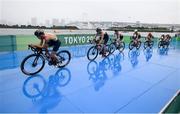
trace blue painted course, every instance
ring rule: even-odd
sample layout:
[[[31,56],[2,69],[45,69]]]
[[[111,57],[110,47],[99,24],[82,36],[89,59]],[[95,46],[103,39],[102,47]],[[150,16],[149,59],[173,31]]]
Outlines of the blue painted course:
[[[155,47],[151,50],[145,50],[141,49],[138,51],[134,50],[129,52],[127,48],[120,55],[118,51],[116,51],[111,55],[106,58],[99,56],[96,60],[91,62],[87,60],[86,53],[90,46],[77,46],[73,47],[68,47],[62,48],[69,50],[72,54],[72,59],[70,63],[67,67],[60,69],[50,66],[46,64],[43,70],[39,74],[30,77],[23,74],[21,71],[19,66],[23,58],[32,52],[28,51],[6,52],[0,53],[0,62],[1,60],[0,69],[0,113],[10,112],[14,112],[18,113],[22,112],[49,113],[90,113],[94,112],[109,113],[132,113],[130,112],[139,113],[143,112],[146,113],[158,113],[178,90],[180,89],[180,49],[171,46],[168,50],[159,50]]]

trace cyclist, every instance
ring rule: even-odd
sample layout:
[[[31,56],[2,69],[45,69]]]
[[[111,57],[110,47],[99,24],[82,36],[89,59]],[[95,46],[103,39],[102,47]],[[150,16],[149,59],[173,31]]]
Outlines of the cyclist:
[[[139,34],[137,29],[135,29],[133,34],[132,39],[136,46],[139,41],[140,43],[141,34],[140,36],[140,32]]]
[[[123,35],[117,30],[114,31],[114,36],[115,40],[118,45],[123,41]]]
[[[104,38],[104,33],[103,33],[101,28],[97,28],[96,31],[95,39],[92,40],[98,45],[100,45],[102,42],[103,36]]]
[[[153,40],[154,36],[153,37],[152,33],[148,33],[147,38],[146,36],[145,40],[151,42]]]
[[[160,41],[165,41],[165,35],[163,33],[160,38]]]
[[[102,43],[103,47],[102,52],[101,52],[103,57],[106,56],[106,52],[105,48],[109,39],[109,34],[108,36],[107,32],[102,31],[102,29],[101,28],[97,28],[96,31],[95,39],[94,40],[97,45],[101,45]]]
[[[55,34],[50,33],[46,33],[42,30],[36,30],[34,33],[35,36],[41,41],[39,45],[34,45],[32,44],[31,46],[41,49],[44,48],[46,50],[46,54],[50,56],[52,64],[57,64],[57,60],[58,62],[57,58],[56,53],[58,50],[61,44],[60,40],[59,40]],[[47,48],[49,47],[53,47],[53,49],[50,55],[48,52],[48,49]]]
[[[171,36],[168,34],[167,34],[164,39],[166,45],[170,45],[169,44],[171,40]]]

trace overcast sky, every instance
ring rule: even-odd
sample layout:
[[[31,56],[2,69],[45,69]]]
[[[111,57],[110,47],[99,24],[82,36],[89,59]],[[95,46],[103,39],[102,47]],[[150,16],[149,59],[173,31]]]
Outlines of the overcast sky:
[[[139,21],[149,23],[163,23],[176,24],[180,24],[180,0],[0,0],[0,20],[7,20],[7,21],[19,24],[27,24],[28,20],[30,22],[31,18],[33,17],[37,17],[38,21],[39,22],[43,22],[47,19],[51,20],[54,18],[62,19],[62,18],[73,21],[79,20],[100,21],[113,21],[134,22]]]

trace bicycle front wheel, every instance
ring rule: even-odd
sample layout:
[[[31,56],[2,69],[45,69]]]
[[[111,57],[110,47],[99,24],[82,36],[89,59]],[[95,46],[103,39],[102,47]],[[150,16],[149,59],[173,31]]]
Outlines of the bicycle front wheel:
[[[119,51],[122,52],[123,52],[123,51],[125,48],[125,43],[123,42],[121,42],[119,47]]]
[[[129,48],[131,51],[134,47],[134,42],[132,40],[129,44]]]
[[[159,48],[163,47],[163,43],[164,42],[160,41],[158,43],[158,48]]]
[[[140,49],[141,45],[141,41],[139,41],[136,48],[137,50]]]
[[[109,45],[109,50],[111,55],[116,49],[116,47],[114,43],[112,43]]]
[[[32,54],[28,56],[22,61],[21,66],[21,70],[24,74],[29,75],[34,75],[41,71],[43,68],[45,64],[45,60],[44,57],[38,54]]]
[[[87,55],[88,60],[92,61],[92,60],[96,59],[96,58],[98,55],[98,49],[94,46],[93,46],[88,50]]]

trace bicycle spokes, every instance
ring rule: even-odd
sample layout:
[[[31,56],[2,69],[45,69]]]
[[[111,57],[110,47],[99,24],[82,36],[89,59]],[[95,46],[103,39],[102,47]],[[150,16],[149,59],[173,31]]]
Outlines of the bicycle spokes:
[[[41,71],[45,64],[45,60],[41,55],[33,54],[28,56],[23,60],[23,61],[21,65],[21,68],[22,72],[28,75],[33,75],[39,72],[40,71]]]
[[[67,65],[70,61],[71,57],[69,52],[67,51],[62,51],[57,54],[58,61],[57,66],[59,67],[63,67]]]
[[[36,57],[33,62],[32,67],[36,67],[37,66],[39,57]]]

